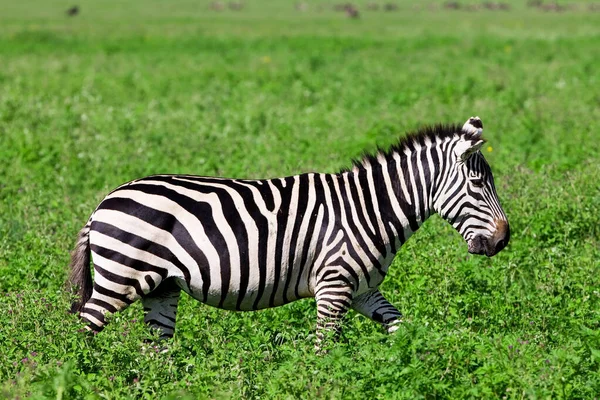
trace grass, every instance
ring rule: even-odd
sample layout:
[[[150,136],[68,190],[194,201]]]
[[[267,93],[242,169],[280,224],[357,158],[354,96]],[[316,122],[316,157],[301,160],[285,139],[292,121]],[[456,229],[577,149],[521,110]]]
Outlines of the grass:
[[[13,398],[368,398],[597,398],[600,391],[600,155],[600,106],[597,53],[600,42],[600,14],[587,12],[543,13],[514,3],[512,12],[434,10],[404,2],[397,13],[364,12],[356,22],[310,2],[308,12],[297,13],[290,2],[249,1],[243,11],[210,12],[207,2],[149,0],[81,2],[81,15],[69,19],[63,13],[72,3],[37,0],[23,3],[2,1],[0,20],[0,379],[0,397]],[[342,342],[327,356],[317,357],[313,351],[315,308],[311,299],[256,313],[227,312],[204,306],[184,296],[180,304],[176,336],[166,353],[142,342],[151,335],[143,324],[139,303],[114,317],[106,331],[90,339],[75,316],[67,314],[69,299],[63,289],[69,252],[79,230],[102,197],[119,183],[153,173],[187,173],[241,177],[273,177],[308,171],[334,172],[366,149],[389,145],[405,132],[427,123],[464,121],[473,114],[482,117],[489,144],[483,150],[494,171],[500,197],[512,227],[510,247],[492,259],[468,255],[462,238],[448,225],[435,216],[402,248],[381,290],[407,317],[395,335],[385,335],[379,327],[352,312],[347,319]]]

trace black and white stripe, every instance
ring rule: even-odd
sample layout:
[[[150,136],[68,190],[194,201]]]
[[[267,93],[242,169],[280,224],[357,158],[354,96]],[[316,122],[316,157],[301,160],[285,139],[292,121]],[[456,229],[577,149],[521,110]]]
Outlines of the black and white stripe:
[[[470,252],[492,256],[507,244],[509,236],[508,222],[497,198],[490,169],[479,149],[484,142],[481,136],[482,125],[478,118],[472,118],[463,126],[435,126],[410,135],[388,150],[365,156],[350,169],[334,174],[311,173],[268,180],[247,180],[178,175],[156,175],[129,182],[112,191],[99,205],[81,232],[72,260],[71,284],[78,289],[79,298],[71,307],[97,332],[105,325],[105,314],[117,312],[140,298],[146,312],[146,322],[168,337],[174,334],[177,305],[181,289],[203,303],[230,310],[254,310],[282,305],[301,298],[316,297],[319,339],[325,330],[337,330],[341,317],[351,308],[394,331],[402,315],[378,291],[397,250],[431,214],[437,212],[454,226],[467,241]],[[95,272],[92,282],[89,269],[90,252]]]

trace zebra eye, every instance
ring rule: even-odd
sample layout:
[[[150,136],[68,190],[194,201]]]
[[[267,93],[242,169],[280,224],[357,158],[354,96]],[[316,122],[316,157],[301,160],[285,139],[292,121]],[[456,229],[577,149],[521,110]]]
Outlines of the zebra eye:
[[[483,180],[478,178],[474,179],[471,180],[471,181],[473,185],[474,186],[479,188],[483,187]]]

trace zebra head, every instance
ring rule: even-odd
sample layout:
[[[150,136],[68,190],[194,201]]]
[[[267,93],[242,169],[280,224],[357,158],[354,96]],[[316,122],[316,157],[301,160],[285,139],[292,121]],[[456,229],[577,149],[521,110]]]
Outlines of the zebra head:
[[[467,243],[469,253],[476,254],[484,254],[489,257],[495,255],[507,245],[510,237],[510,230],[507,218],[499,202],[495,188],[492,172],[482,153],[479,150],[486,141],[482,138],[483,126],[479,117],[472,117],[464,125],[461,133],[452,138],[444,156],[445,177],[440,183],[434,197],[434,208],[436,212],[450,223],[463,237]]]

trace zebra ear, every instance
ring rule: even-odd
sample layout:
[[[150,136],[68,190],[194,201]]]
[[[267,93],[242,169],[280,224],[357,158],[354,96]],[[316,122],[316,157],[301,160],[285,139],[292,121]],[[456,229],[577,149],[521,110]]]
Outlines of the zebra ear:
[[[462,128],[462,130],[466,135],[461,138],[456,148],[457,159],[464,163],[471,155],[480,150],[480,149],[485,141],[482,139],[483,127],[482,120],[478,117],[470,117],[465,123]]]
[[[480,150],[483,145],[485,141],[481,139],[462,139],[457,145],[455,149],[458,161],[464,162],[473,154]]]
[[[477,117],[472,117],[468,119],[465,123],[462,128],[463,132],[468,133],[474,138],[481,138],[483,131],[483,126],[482,122],[480,118],[476,116]]]

